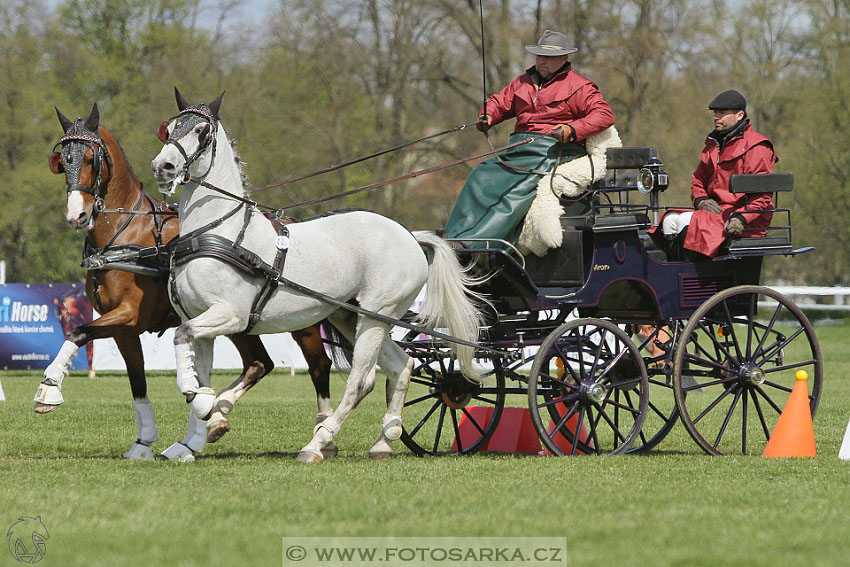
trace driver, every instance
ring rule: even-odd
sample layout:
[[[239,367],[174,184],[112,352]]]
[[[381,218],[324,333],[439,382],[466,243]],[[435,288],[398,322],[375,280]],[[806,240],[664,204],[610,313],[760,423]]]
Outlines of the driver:
[[[605,130],[614,124],[614,114],[594,83],[572,70],[568,55],[578,50],[569,46],[566,35],[546,29],[536,45],[525,46],[527,50],[536,56],[535,64],[498,93],[489,97],[479,112],[478,130],[485,132],[492,126],[510,118],[516,118],[515,129],[508,142],[513,143],[529,138],[541,136],[533,141],[506,151],[498,157],[481,162],[469,175],[449,217],[445,230],[448,238],[492,238],[515,242],[521,229],[521,222],[534,200],[539,177],[556,165],[586,155],[584,140]],[[484,242],[466,242],[469,247],[484,247]]]
[[[771,173],[778,158],[769,139],[753,130],[746,114],[746,99],[737,90],[727,90],[717,96],[707,107],[714,112],[714,129],[706,138],[705,146],[700,155],[700,161],[692,177],[691,190],[694,211],[677,212],[671,211],[664,215],[660,226],[664,236],[664,247],[669,260],[699,259],[716,256],[729,238],[764,236],[772,218],[774,206],[770,193],[738,194],[729,191],[729,180],[733,174],[756,174]]]

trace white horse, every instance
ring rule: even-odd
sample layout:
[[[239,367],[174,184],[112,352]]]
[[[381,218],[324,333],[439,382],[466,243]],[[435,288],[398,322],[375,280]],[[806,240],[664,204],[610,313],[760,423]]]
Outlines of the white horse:
[[[370,458],[390,457],[390,443],[401,436],[401,415],[414,361],[389,338],[390,322],[344,309],[292,287],[287,281],[384,317],[401,318],[427,282],[426,301],[418,320],[425,326],[447,328],[450,334],[471,344],[477,341],[481,317],[468,286],[471,281],[464,273],[449,244],[431,232],[411,232],[390,219],[365,211],[345,212],[287,226],[284,235],[248,201],[241,179],[241,169],[218,115],[223,94],[211,103],[193,106],[175,89],[180,114],[167,125],[167,141],[152,163],[153,174],[161,192],[172,195],[182,184],[180,203],[180,240],[189,248],[201,250],[201,254],[173,257],[171,299],[184,321],[175,332],[178,387],[200,420],[217,411],[218,398],[210,387],[213,337],[249,330],[252,334],[275,333],[299,329],[327,318],[353,345],[351,371],[341,403],[333,414],[315,427],[312,440],[301,450],[298,459],[304,462],[322,461],[322,449],[331,443],[354,408],[374,387],[376,362],[387,374],[387,408],[378,438],[369,450]],[[455,347],[462,372],[470,381],[481,378],[471,364],[475,348],[469,344]],[[248,252],[257,255],[265,274],[235,265],[232,257],[248,258]],[[272,282],[266,304],[253,307],[266,282]],[[285,255],[281,275],[286,281],[277,286],[275,265]]]

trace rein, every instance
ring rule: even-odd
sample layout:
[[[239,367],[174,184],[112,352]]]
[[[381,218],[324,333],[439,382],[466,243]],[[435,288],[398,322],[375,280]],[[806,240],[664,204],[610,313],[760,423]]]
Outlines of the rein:
[[[406,180],[431,173],[467,162],[508,150],[537,140],[541,135],[519,141],[511,144],[469,157],[462,158],[427,168],[419,170],[400,176],[366,185],[353,189],[331,195],[305,201],[286,207],[287,210],[315,204],[373,189],[379,188],[394,183]]]
[[[278,214],[278,216],[283,216],[283,211],[320,203],[370,190],[431,173],[467,162],[508,150],[535,141],[546,134],[542,134],[529,138],[498,148],[472,156],[462,158],[427,168],[419,170],[400,176],[377,182],[342,192],[301,202],[282,208],[272,207],[260,204],[250,199],[238,195],[209,183],[203,179],[192,176],[187,180],[217,192],[250,207],[254,207]]]
[[[352,165],[411,146],[417,143],[442,136],[451,133],[461,131],[477,123],[473,123],[458,125],[438,133],[426,136],[400,144],[396,146],[331,166],[303,175],[287,179],[260,187],[251,189],[252,193],[275,187],[284,185],[334,171]]]

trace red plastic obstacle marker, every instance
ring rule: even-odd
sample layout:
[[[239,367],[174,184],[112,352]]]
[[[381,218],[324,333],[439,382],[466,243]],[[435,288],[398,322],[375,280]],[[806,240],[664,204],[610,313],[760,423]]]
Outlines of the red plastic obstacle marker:
[[[804,370],[800,370],[795,374],[796,382],[763,453],[764,457],[812,457],[816,456],[815,440],[809,402],[807,382],[808,375]]]
[[[480,450],[492,452],[511,453],[527,453],[536,454],[541,451],[541,446],[529,412],[527,408],[513,407],[504,407],[498,424],[493,434]],[[481,433],[464,413],[458,423],[459,436],[461,443],[464,448],[471,446],[480,438]],[[468,406],[464,409],[479,425],[483,429],[488,422],[494,409],[488,406]],[[452,451],[458,450],[457,438],[452,445]]]

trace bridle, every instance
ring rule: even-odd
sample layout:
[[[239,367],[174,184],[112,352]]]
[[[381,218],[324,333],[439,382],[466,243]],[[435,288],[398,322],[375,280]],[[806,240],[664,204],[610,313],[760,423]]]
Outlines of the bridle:
[[[158,137],[166,145],[173,145],[185,160],[179,175],[182,184],[188,183],[192,178],[188,168],[212,145],[212,153],[208,170],[199,178],[204,178],[211,171],[214,164],[216,148],[217,119],[204,103],[200,105],[188,107],[182,110],[179,114],[160,124],[158,131]],[[184,147],[178,141],[195,128],[201,121],[206,121],[208,130],[198,135],[204,138],[192,155],[188,155]],[[172,120],[176,120],[175,127],[169,134],[167,128]]]
[[[76,191],[92,195],[94,199],[94,216],[105,209],[104,198],[112,176],[113,164],[108,152],[99,134],[82,131],[66,133],[53,148],[61,145],[62,153],[54,151],[50,158],[51,169],[56,173],[66,172],[66,194]],[[79,183],[80,173],[82,168],[84,155],[89,148],[93,149],[92,166],[94,182],[90,186]],[[103,179],[103,165],[105,161],[108,171],[108,177]]]

